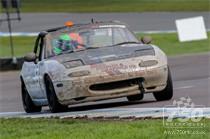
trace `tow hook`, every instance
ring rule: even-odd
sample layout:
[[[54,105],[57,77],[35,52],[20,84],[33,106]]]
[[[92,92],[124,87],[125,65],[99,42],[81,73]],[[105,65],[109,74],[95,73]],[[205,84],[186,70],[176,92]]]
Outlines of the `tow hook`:
[[[143,81],[145,80],[141,79],[143,80],[139,80],[138,83],[140,92],[144,94],[145,92],[145,90],[143,86]]]

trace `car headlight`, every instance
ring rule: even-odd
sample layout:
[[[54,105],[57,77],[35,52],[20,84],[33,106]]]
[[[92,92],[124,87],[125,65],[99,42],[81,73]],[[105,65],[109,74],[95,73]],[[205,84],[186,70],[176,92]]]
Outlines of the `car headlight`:
[[[90,74],[90,71],[84,70],[86,71],[79,71],[73,72],[68,74],[69,77],[77,77],[86,76]]]
[[[140,63],[139,64],[140,67],[146,67],[153,66],[159,63],[158,62],[157,60],[146,60],[148,61],[143,61]]]
[[[70,61],[63,63],[64,65],[67,69],[70,68],[78,67],[83,65],[82,61],[80,60],[73,60],[75,61]]]

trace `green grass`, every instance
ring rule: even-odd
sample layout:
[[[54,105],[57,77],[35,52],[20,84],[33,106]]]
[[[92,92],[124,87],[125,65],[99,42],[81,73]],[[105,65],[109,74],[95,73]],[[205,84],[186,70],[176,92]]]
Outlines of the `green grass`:
[[[184,42],[182,43],[178,41],[177,35],[176,33],[158,34],[150,34],[149,37],[150,35],[153,39],[153,41],[152,43],[159,46],[167,55],[178,55],[195,53],[208,52],[210,51],[210,32],[208,32],[208,39],[206,40],[195,41],[189,42]],[[14,46],[16,56],[23,56],[27,53],[32,51],[34,46],[35,38],[36,37],[14,37],[14,41],[15,47]],[[7,57],[11,56],[11,51],[9,45],[9,38],[7,37],[1,37],[0,40],[0,57]],[[138,34],[136,35],[140,38],[142,36],[147,35],[149,34]]]
[[[197,41],[185,42],[180,42],[178,41],[178,37],[176,33],[157,34],[151,34],[148,36],[151,36],[153,40],[152,43],[158,46],[168,55],[179,55],[195,53],[208,52],[210,51],[210,32],[208,32],[208,39],[204,40]],[[148,34],[138,34],[138,36],[143,36]]]
[[[22,0],[22,6],[21,11],[24,12],[136,12],[155,11],[210,11],[209,0]]]
[[[189,131],[195,130],[200,132],[204,131],[206,133],[202,135],[190,134],[176,134],[172,135],[164,133],[167,129],[163,127],[162,120],[150,120],[128,121],[98,121],[76,120],[70,120],[48,119],[0,119],[0,139],[14,139],[18,138],[25,139],[81,139],[154,139],[178,139],[176,138],[183,139],[207,139],[210,135],[210,120],[205,120],[206,128],[186,129],[181,129],[184,131]],[[176,131],[176,129],[172,129],[169,131]]]
[[[34,45],[35,41],[35,37],[13,37],[14,49],[16,57],[17,56],[24,56],[26,53],[31,52],[32,52]],[[11,55],[11,50],[9,41],[9,37],[0,37],[0,57],[10,57]]]

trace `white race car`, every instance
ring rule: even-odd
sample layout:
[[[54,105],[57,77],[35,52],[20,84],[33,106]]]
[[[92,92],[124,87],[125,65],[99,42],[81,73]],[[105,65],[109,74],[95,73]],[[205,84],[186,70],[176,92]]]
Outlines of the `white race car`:
[[[24,58],[25,61],[23,65],[20,76],[22,87],[22,99],[24,108],[26,112],[40,112],[43,105],[44,106],[49,105],[51,112],[56,112],[67,111],[68,105],[78,103],[108,99],[112,98],[125,97],[130,101],[137,101],[143,99],[144,93],[153,93],[154,97],[159,101],[172,99],[173,93],[173,89],[171,76],[168,65],[166,55],[157,46],[150,44],[150,38],[143,38],[140,42],[127,28],[125,24],[118,22],[110,21],[112,22],[100,22],[85,24],[73,24],[70,22],[65,26],[45,31],[40,33],[37,38],[33,52],[28,54]]]

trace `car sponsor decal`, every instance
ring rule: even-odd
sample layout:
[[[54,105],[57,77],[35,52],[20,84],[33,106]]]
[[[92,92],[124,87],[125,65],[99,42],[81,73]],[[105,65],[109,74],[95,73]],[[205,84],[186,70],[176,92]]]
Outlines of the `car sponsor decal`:
[[[108,64],[103,64],[91,65],[91,68],[104,72],[105,72],[110,75],[115,75],[122,74],[122,70],[125,71],[129,72],[130,71],[135,71],[137,69],[136,65],[126,65],[122,63],[118,63],[120,64],[112,64],[106,65]]]

